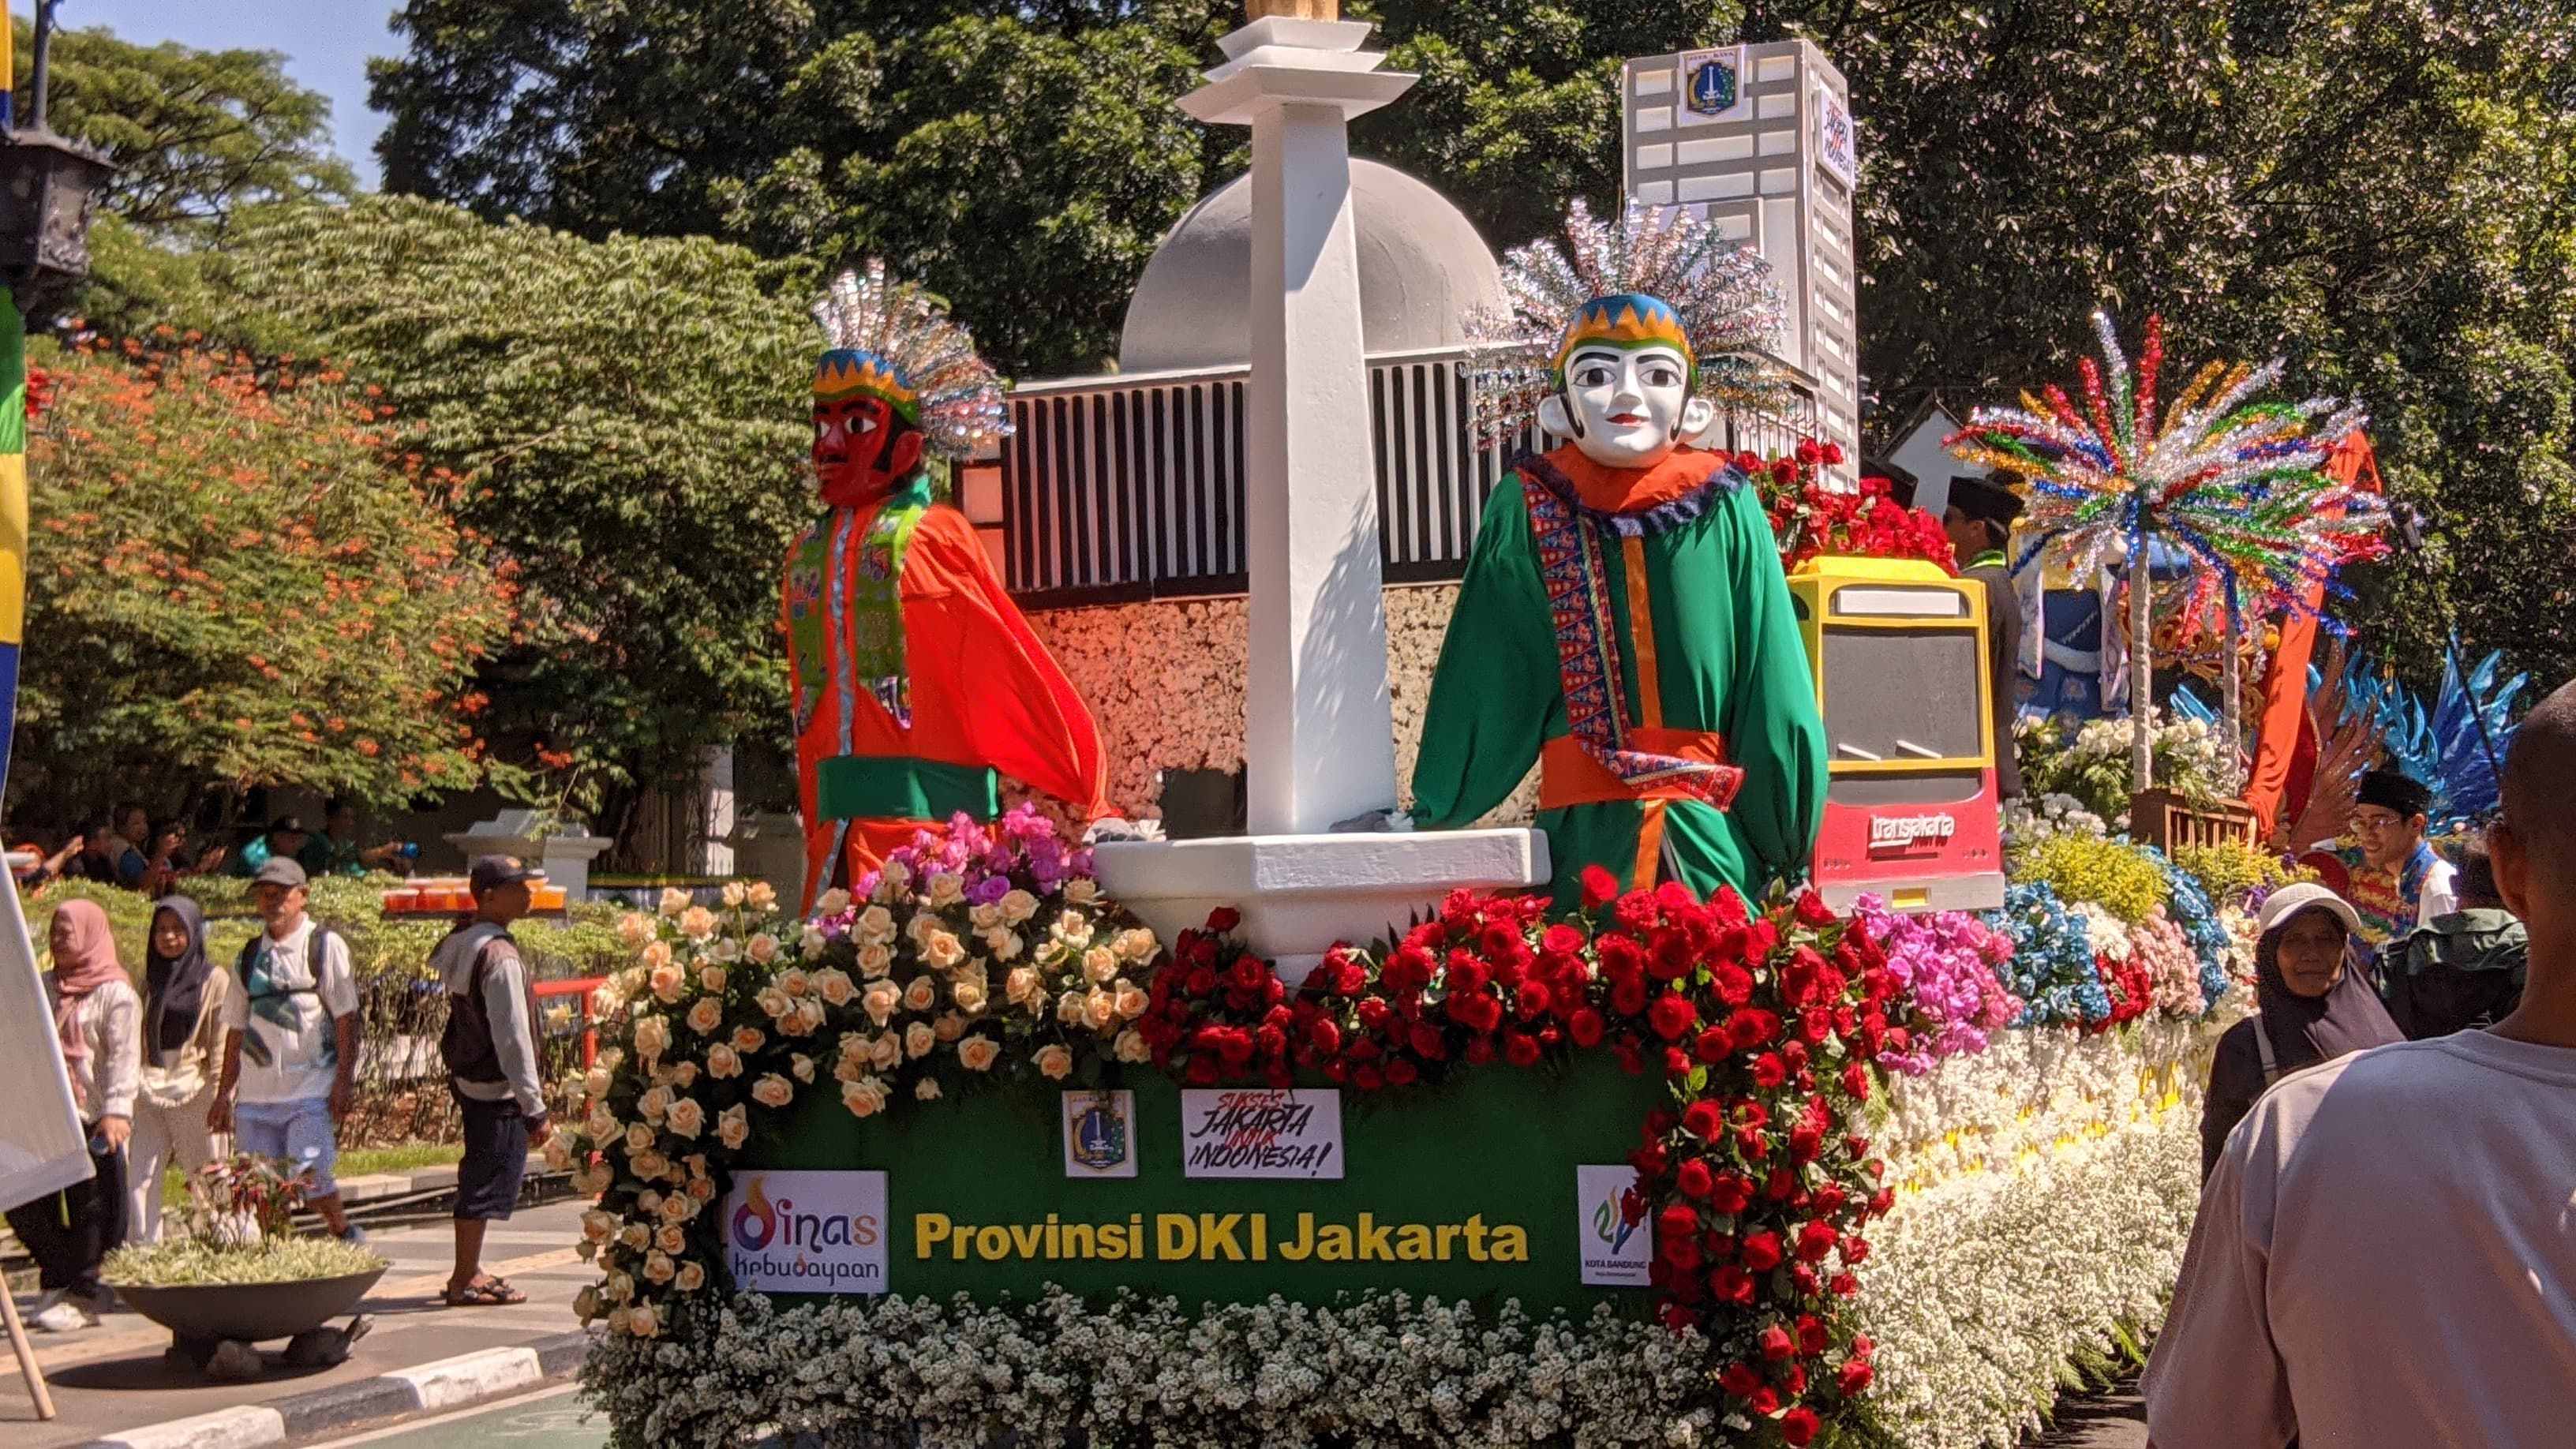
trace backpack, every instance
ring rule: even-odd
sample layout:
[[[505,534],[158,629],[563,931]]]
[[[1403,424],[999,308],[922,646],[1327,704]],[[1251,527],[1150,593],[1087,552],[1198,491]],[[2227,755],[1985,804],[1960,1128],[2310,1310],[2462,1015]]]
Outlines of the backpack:
[[[465,992],[450,994],[450,1010],[440,1041],[441,1060],[451,1075],[460,1082],[501,1083],[509,1079],[500,1061],[484,990],[493,944],[508,940],[515,950],[516,941],[503,930],[484,942],[477,951]],[[537,1030],[539,1020],[532,989],[526,993],[526,1017],[532,1037]]]
[[[314,984],[309,986],[251,991],[249,976],[251,965],[270,940],[264,928],[255,932],[240,951],[233,966],[236,984],[243,990],[249,1013],[291,1033],[301,1031],[301,1016],[287,1005],[269,1008],[270,1003],[289,1004],[298,996],[319,998],[318,980],[334,934],[316,919],[306,946],[308,973]],[[255,1033],[243,1033],[244,1057],[261,1066],[270,1065],[267,1047]],[[336,1039],[326,1034],[322,1048],[321,1062],[337,1063]]]

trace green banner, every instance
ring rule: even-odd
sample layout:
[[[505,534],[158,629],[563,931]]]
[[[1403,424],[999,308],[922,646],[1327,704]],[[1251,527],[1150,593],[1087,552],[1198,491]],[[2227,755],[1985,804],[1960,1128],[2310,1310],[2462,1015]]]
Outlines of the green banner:
[[[1605,1053],[1587,1053],[1564,1075],[1491,1063],[1435,1094],[1388,1101],[1341,1094],[1340,1180],[1185,1176],[1183,1090],[1156,1072],[1133,1073],[1135,1177],[1068,1177],[1061,1093],[1004,1090],[926,1106],[896,1122],[856,1119],[825,1091],[814,1091],[785,1140],[754,1148],[736,1181],[763,1170],[879,1169],[886,1173],[886,1288],[904,1294],[1032,1295],[1049,1282],[1080,1294],[1128,1288],[1196,1301],[1256,1301],[1272,1295],[1322,1304],[1349,1290],[1390,1288],[1445,1297],[1516,1298],[1533,1311],[1614,1301],[1643,1312],[1645,1290],[1584,1286],[1583,1258],[1636,1247],[1609,1203],[1578,1198],[1578,1167],[1623,1163],[1646,1114],[1669,1099],[1658,1077],[1625,1075]]]

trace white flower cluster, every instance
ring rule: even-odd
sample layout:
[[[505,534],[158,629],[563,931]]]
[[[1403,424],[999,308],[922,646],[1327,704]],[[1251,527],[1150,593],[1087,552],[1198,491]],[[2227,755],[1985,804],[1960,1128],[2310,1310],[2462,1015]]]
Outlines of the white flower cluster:
[[[1859,1327],[1878,1344],[1871,1413],[1892,1442],[1931,1449],[2010,1448],[2055,1395],[2073,1356],[2107,1347],[2118,1331],[2152,1328],[2180,1263],[2197,1199],[2199,1071],[2216,1026],[2149,1017],[2119,1031],[2094,1035],[2061,1026],[1997,1033],[1987,1053],[1946,1058],[1924,1077],[1891,1080],[1876,1131],[1900,1197],[1860,1272]]]
[[[582,1373],[587,1394],[606,1409],[623,1444],[731,1446],[767,1436],[853,1443],[878,1434],[931,1449],[983,1449],[1004,1425],[1017,1443],[1107,1442],[1205,1446],[1611,1445],[1702,1445],[1720,1437],[1702,1401],[1713,1362],[1706,1340],[1597,1308],[1589,1319],[1533,1318],[1511,1300],[1494,1309],[1386,1292],[1325,1308],[1271,1300],[1188,1312],[1174,1299],[1122,1295],[1098,1308],[1052,1287],[1029,1303],[844,1298],[782,1310],[760,1295],[741,1295],[697,1329],[650,1342],[615,1336],[596,1345]]]
[[[2001,816],[2002,830],[2008,846],[2026,848],[2049,838],[2066,835],[2100,839],[2109,837],[2110,827],[2102,817],[2085,808],[2083,802],[2070,794],[2050,793],[2038,797],[2036,806],[2021,798],[2004,803]]]

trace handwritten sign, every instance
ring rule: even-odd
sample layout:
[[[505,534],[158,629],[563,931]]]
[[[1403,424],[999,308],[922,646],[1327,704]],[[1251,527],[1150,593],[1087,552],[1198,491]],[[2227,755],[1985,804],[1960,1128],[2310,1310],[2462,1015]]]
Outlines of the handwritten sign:
[[[1327,1089],[1219,1089],[1182,1092],[1184,1175],[1191,1178],[1341,1179],[1344,1175],[1339,1091]]]

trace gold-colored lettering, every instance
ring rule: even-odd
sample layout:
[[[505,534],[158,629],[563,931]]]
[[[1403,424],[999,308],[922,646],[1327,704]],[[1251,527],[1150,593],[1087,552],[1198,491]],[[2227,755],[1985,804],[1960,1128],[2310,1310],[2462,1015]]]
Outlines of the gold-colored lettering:
[[[1455,1244],[1463,1234],[1463,1230],[1456,1224],[1442,1224],[1437,1227],[1437,1258],[1441,1261],[1449,1261],[1452,1257]]]
[[[1280,1247],[1280,1256],[1287,1261],[1304,1261],[1311,1257],[1315,1250],[1315,1215],[1309,1211],[1298,1215],[1297,1235],[1293,1241],[1283,1242]]]
[[[1344,1224],[1325,1224],[1318,1238],[1316,1255],[1319,1261],[1338,1261],[1347,1262],[1353,1260],[1353,1243],[1351,1229]]]
[[[1470,1260],[1480,1262],[1489,1260],[1485,1242],[1487,1230],[1480,1215],[1472,1215],[1465,1226]]]
[[[1050,1212],[1045,1229],[1045,1255],[1051,1261],[1059,1258],[1060,1228],[1056,1214]]]
[[[1527,1232],[1523,1226],[1505,1224],[1494,1228],[1493,1259],[1499,1262],[1529,1262]]]
[[[975,1236],[975,1249],[978,1255],[987,1261],[998,1261],[1006,1259],[1011,1255],[1012,1235],[1006,1228],[999,1226],[986,1226],[978,1229]]]
[[[1157,1257],[1164,1261],[1184,1260],[1194,1255],[1196,1245],[1197,1223],[1189,1214],[1159,1213],[1156,1217],[1156,1239]]]
[[[1432,1231],[1423,1224],[1409,1223],[1403,1225],[1398,1232],[1396,1242],[1396,1258],[1405,1261],[1429,1261],[1432,1256]]]
[[[1255,1261],[1266,1261],[1267,1254],[1266,1214],[1256,1213],[1251,1216],[1252,1244],[1252,1256]]]
[[[959,1224],[954,1228],[950,1241],[953,1260],[964,1262],[972,1245],[976,1230],[972,1225]]]
[[[1235,1233],[1242,1222],[1243,1214],[1236,1213],[1220,1216],[1203,1212],[1199,1217],[1199,1257],[1212,1260],[1221,1254],[1232,1261],[1244,1261],[1245,1255]]]
[[[1109,1238],[1120,1231],[1116,1225],[1106,1225],[1096,1230],[1091,1223],[1068,1223],[1061,1227],[1061,1251],[1064,1258],[1116,1257],[1116,1252],[1106,1250]]]
[[[916,1259],[925,1259],[933,1256],[933,1249],[950,1236],[952,1229],[951,1220],[943,1213],[917,1213],[915,1219]]]
[[[1009,1229],[1009,1235],[1018,1256],[1024,1259],[1033,1259],[1038,1255],[1041,1244],[1050,1231],[1040,1224],[1015,1225]]]
[[[1372,1214],[1364,1211],[1359,1216],[1358,1257],[1362,1260],[1393,1261],[1394,1257],[1390,1242],[1392,1225],[1376,1224]]]

